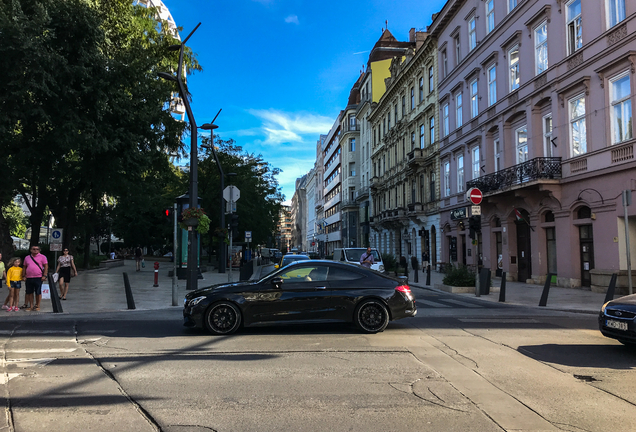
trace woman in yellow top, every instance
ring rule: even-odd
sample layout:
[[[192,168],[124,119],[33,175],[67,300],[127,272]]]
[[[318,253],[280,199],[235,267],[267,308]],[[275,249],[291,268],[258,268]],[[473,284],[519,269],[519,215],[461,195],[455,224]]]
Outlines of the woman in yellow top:
[[[10,290],[8,306],[7,312],[14,311],[16,312],[20,310],[18,306],[19,302],[19,291],[21,287],[22,274],[23,270],[20,266],[21,262],[20,258],[14,258],[9,263],[10,267],[7,273],[7,284]]]

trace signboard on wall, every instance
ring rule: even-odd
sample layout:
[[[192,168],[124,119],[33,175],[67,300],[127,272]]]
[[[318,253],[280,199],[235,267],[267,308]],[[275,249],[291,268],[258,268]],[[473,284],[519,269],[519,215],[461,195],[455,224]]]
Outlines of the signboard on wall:
[[[461,207],[463,208],[458,208],[451,211],[451,220],[457,220],[464,219],[468,217],[468,214],[467,207]]]

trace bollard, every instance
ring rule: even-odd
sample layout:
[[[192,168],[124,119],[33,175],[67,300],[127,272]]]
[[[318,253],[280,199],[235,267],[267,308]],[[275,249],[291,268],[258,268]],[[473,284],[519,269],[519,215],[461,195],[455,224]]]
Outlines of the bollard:
[[[125,289],[128,309],[136,309],[134,300],[132,290],[130,285],[128,276],[126,272],[123,273]]]
[[[153,287],[159,287],[158,282],[159,268],[159,264],[160,263],[156,262],[154,264],[154,282]]]
[[[480,294],[483,295],[488,295],[490,294],[490,290],[491,272],[489,268],[483,267],[482,267],[479,273],[480,283]]]
[[[53,280],[53,278],[51,274],[48,275],[48,280],[51,299],[52,308],[54,313],[63,313],[63,311],[58,293],[57,292],[57,284]]]
[[[426,285],[429,286],[431,285],[430,280],[430,271],[431,273],[430,263],[427,267],[426,272]]]
[[[611,277],[606,296],[604,300],[604,304],[610,301],[614,298],[617,275],[615,272]]]
[[[501,278],[502,278],[500,287],[499,302],[505,302],[506,279],[506,272],[502,272],[502,274]]]
[[[544,287],[541,298],[539,304],[539,306],[546,306],[551,282],[552,274],[548,273]]]

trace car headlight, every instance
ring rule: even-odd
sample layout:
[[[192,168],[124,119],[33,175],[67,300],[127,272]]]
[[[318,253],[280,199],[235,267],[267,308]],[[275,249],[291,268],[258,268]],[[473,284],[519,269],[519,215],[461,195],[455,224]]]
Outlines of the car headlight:
[[[189,304],[190,307],[194,307],[195,306],[207,297],[205,296],[202,296],[195,298],[190,301]]]
[[[601,312],[604,313],[606,308],[606,306],[610,303],[609,301],[604,304],[603,305],[601,309]]]

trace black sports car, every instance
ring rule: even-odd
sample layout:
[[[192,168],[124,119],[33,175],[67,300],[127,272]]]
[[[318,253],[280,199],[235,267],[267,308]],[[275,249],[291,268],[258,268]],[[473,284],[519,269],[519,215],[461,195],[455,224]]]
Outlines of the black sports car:
[[[599,316],[599,328],[602,334],[607,337],[616,339],[626,345],[636,346],[636,294],[621,297],[608,302],[602,306]]]
[[[329,322],[354,322],[363,332],[374,333],[383,331],[390,321],[417,315],[415,299],[409,287],[399,280],[362,267],[339,262],[316,260],[306,260],[293,263],[266,276],[260,280],[211,286],[187,294],[184,303],[184,325],[188,327],[204,327],[214,334],[231,334],[241,326],[251,326],[288,323]]]

